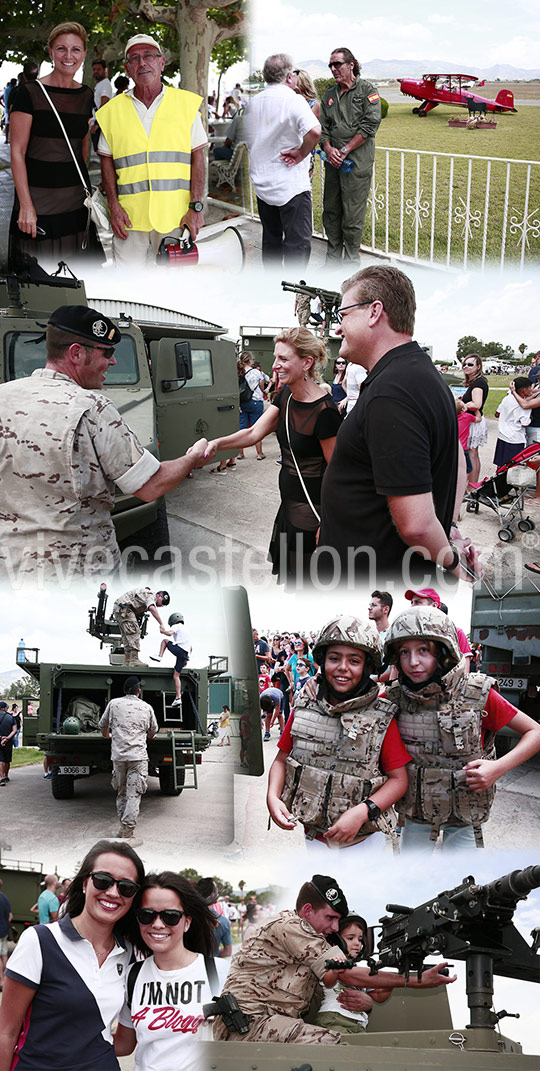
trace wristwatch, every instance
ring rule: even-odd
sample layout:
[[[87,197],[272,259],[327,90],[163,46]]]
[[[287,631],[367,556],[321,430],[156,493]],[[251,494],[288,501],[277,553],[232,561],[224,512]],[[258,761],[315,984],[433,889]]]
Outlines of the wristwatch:
[[[198,200],[190,201],[188,207],[198,213],[202,212],[204,207],[202,202]]]
[[[369,798],[367,798],[360,802],[362,802],[367,806],[369,819],[372,821],[376,820],[381,814],[381,809],[374,801]]]

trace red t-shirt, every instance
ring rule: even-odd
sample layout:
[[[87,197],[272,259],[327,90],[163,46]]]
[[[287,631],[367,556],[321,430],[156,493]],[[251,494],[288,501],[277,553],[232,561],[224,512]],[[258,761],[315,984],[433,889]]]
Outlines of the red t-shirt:
[[[501,694],[491,687],[487,700],[485,710],[485,716],[482,723],[482,730],[496,732],[506,726],[520,711],[505,699]]]
[[[380,769],[385,773],[404,766],[411,761],[411,757],[403,744],[395,718],[393,718],[387,730],[382,744],[380,756]],[[295,714],[291,714],[277,745],[280,750],[287,754],[291,752],[293,744],[291,731]]]

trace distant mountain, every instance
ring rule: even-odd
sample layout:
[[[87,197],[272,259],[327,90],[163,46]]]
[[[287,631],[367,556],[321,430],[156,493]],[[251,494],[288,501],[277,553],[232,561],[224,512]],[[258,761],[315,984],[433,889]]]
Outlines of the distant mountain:
[[[395,59],[385,60],[376,58],[362,63],[362,75],[369,80],[378,79],[394,79],[400,77],[420,77],[425,73],[461,73],[472,74],[491,82],[498,78],[502,81],[529,80],[540,77],[540,69],[519,69],[510,65],[500,64],[485,68],[455,60],[430,59],[426,60],[401,60]],[[329,77],[330,73],[326,62],[319,60],[302,60],[300,66],[309,71],[312,78]]]

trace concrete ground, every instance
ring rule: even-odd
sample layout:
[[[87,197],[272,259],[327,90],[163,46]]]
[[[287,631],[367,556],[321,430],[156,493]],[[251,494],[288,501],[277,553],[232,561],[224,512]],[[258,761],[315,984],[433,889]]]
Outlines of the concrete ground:
[[[274,518],[279,506],[278,480],[280,451],[276,437],[272,434],[264,442],[264,461],[257,461],[254,447],[245,450],[245,458],[223,476],[210,473],[211,466],[196,471],[193,480],[186,481],[167,497],[171,546],[182,548],[181,565],[182,577],[190,576],[193,582],[204,579],[206,569],[216,569],[224,582],[261,586],[274,585],[267,553]],[[501,526],[497,515],[486,506],[481,506],[477,515],[462,507],[460,529],[473,542],[481,556],[487,578],[510,580],[522,576],[523,562],[540,558],[540,502],[533,503],[528,498],[524,514],[536,523],[539,529],[528,533],[517,532],[513,543],[500,543],[497,532]],[[481,479],[494,472],[493,457],[497,435],[497,421],[491,418],[488,422],[488,442],[481,450]]]
[[[86,852],[98,839],[111,837],[118,831],[114,795],[109,774],[100,774],[75,781],[75,794],[71,800],[59,801],[53,798],[49,781],[44,780],[41,763],[12,769],[9,783],[2,791],[2,834],[4,841],[3,859],[7,862],[7,852],[15,859],[29,859],[42,862],[48,867],[55,865],[63,876],[70,873]],[[175,863],[179,869],[190,865],[190,857],[205,858],[223,850],[233,840],[233,771],[236,746],[219,748],[214,742],[203,755],[203,762],[198,768],[198,790],[186,789],[177,797],[161,796],[157,778],[149,778],[147,792],[142,800],[135,838],[141,842],[140,853],[148,866],[169,868]]]

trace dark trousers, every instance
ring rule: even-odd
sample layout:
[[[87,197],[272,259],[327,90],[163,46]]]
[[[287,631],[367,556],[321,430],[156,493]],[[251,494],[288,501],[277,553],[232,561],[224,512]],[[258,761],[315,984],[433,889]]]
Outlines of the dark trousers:
[[[294,263],[307,266],[311,250],[312,218],[312,208],[311,191],[305,191],[296,195],[283,206],[270,205],[257,198],[258,208],[262,226],[262,254],[263,264],[268,265],[277,263],[286,265]]]
[[[356,168],[349,172],[342,172],[326,163],[323,205],[323,223],[328,242],[327,251],[327,260],[358,260],[371,181],[371,171],[367,174],[359,174]]]

